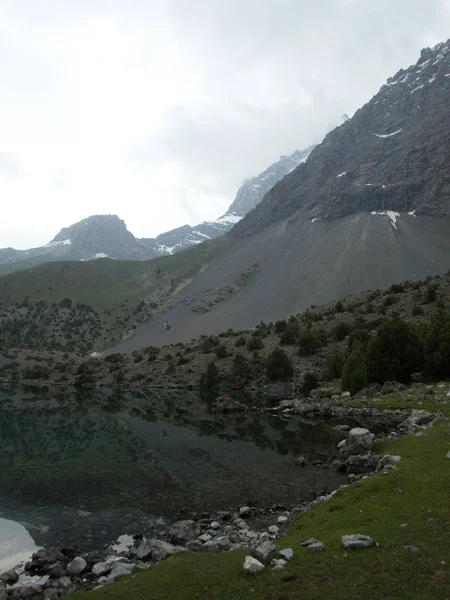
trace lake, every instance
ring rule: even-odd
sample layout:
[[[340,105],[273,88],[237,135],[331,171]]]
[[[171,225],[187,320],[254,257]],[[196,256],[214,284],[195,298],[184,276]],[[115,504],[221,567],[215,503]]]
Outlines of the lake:
[[[249,413],[215,414],[208,404],[191,391],[105,392],[97,393],[34,389],[0,390],[0,518],[22,525],[37,545],[75,546],[82,551],[99,548],[125,533],[157,534],[165,530],[171,521],[189,517],[193,513],[233,509],[252,501],[263,507],[278,503],[290,505],[309,500],[325,489],[331,490],[344,482],[346,478],[330,469],[310,465],[313,460],[328,460],[337,453],[336,445],[344,436],[332,428],[332,423],[316,423]],[[306,456],[309,464],[305,469],[297,467],[294,460],[300,455]]]

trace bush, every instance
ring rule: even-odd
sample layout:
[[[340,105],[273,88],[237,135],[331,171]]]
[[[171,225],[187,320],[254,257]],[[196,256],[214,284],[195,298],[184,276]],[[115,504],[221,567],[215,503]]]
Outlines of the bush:
[[[334,309],[336,313],[341,313],[345,311],[344,306],[342,302],[343,301],[338,301],[335,305]]]
[[[232,372],[233,376],[242,379],[248,379],[252,374],[252,368],[250,363],[248,359],[240,352],[236,352],[233,359]]]
[[[339,323],[339,324],[335,326],[332,330],[332,334],[334,339],[337,341],[341,341],[343,340],[350,334],[351,330],[351,326],[347,323]]]
[[[204,353],[209,353],[214,351],[215,349],[220,343],[218,338],[214,336],[210,336],[201,341],[200,350]]]
[[[287,380],[293,378],[294,371],[292,363],[284,350],[277,346],[268,356],[266,362],[266,377],[270,380]]]
[[[244,336],[241,335],[240,338],[239,336],[235,342],[234,346],[237,347],[245,346],[246,345],[246,341],[244,337]]]
[[[335,349],[327,356],[326,363],[325,375],[327,379],[332,379],[341,378],[343,369],[345,363],[345,359],[343,353],[337,349]]]
[[[425,294],[423,303],[426,304],[430,304],[435,302],[437,297],[437,291],[436,286],[433,284],[428,286]]]
[[[298,353],[301,355],[307,355],[312,354],[316,352],[326,343],[327,339],[327,335],[325,329],[312,330],[314,329],[304,329],[299,333],[298,338]]]
[[[305,372],[303,376],[303,381],[301,391],[305,396],[310,394],[310,392],[318,387],[318,379],[315,373],[311,372]]]
[[[407,323],[399,320],[392,320],[382,324],[378,330],[375,338],[370,341],[367,351],[368,376],[371,381],[381,383],[391,380],[397,380],[401,382],[408,382],[412,373],[418,370],[423,360],[422,344],[417,331]]]
[[[143,349],[144,354],[148,356],[148,361],[150,362],[155,361],[158,356],[160,352],[160,348],[152,346],[149,346]]]
[[[215,353],[217,358],[220,359],[226,358],[228,356],[228,352],[226,347],[224,344],[220,344],[220,345],[216,347]]]
[[[247,343],[247,349],[250,351],[259,350],[264,348],[264,343],[262,339],[260,337],[252,336],[248,342]]]
[[[448,377],[450,373],[450,316],[440,313],[432,319],[432,320],[423,333],[424,341],[424,369],[428,376],[435,378],[441,378]]]
[[[361,352],[357,350],[348,357],[343,367],[342,380],[342,389],[349,391],[353,395],[362,389],[367,386],[368,381],[367,372],[367,366],[365,358]]]
[[[275,322],[274,329],[275,333],[279,335],[280,334],[286,330],[287,324],[286,320],[279,320]]]
[[[216,365],[212,360],[207,366],[205,372],[201,375],[200,380],[200,387],[205,390],[210,390],[217,386],[220,379],[220,374],[219,370]]]
[[[424,314],[424,312],[422,308],[418,305],[416,303],[413,307],[411,312],[412,316],[420,316]]]

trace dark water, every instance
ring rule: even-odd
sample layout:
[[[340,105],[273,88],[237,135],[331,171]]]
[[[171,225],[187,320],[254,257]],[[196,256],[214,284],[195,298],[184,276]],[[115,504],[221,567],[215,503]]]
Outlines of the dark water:
[[[343,436],[326,423],[319,424],[250,414],[216,415],[192,392],[97,394],[22,390],[0,391],[0,517],[23,523],[38,545],[75,545],[82,549],[97,548],[125,533],[159,533],[171,520],[190,517],[190,513],[235,508],[252,500],[262,506],[275,503],[294,504],[309,499],[326,488],[330,490],[343,482],[342,476],[321,467],[297,468],[295,458],[303,454],[310,463],[317,459],[326,460],[336,453],[336,446]]]

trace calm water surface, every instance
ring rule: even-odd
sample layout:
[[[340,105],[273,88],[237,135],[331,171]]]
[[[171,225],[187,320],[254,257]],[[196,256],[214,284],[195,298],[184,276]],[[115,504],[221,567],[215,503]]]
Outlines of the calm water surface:
[[[174,519],[188,518],[193,511],[227,510],[254,500],[264,507],[273,503],[295,504],[311,498],[326,487],[330,490],[343,482],[343,477],[328,469],[310,466],[304,469],[295,466],[296,456],[305,455],[309,462],[334,455],[342,434],[333,430],[331,424],[319,424],[250,414],[216,415],[192,392],[169,392],[90,394],[21,389],[12,391],[0,391],[0,541],[7,519],[22,524],[38,545],[74,545],[83,550],[98,548],[125,533],[159,533]]]

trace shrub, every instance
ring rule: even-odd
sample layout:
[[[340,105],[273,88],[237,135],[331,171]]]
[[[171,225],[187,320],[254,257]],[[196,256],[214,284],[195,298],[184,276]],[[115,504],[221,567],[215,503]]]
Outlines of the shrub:
[[[274,330],[276,334],[279,334],[285,331],[287,324],[286,320],[279,320],[277,321],[276,321],[274,326]]]
[[[277,347],[268,355],[266,362],[266,377],[270,380],[285,380],[293,378],[294,371],[292,363],[283,348]]]
[[[348,357],[343,368],[342,379],[342,389],[349,391],[353,395],[362,389],[367,386],[368,381],[367,374],[367,366],[365,358],[361,352],[357,350]]]
[[[202,341],[200,345],[200,350],[204,353],[209,353],[214,351],[215,349],[220,343],[218,338],[214,336],[209,336],[202,340]]]
[[[325,329],[312,330],[314,329],[304,329],[299,333],[298,338],[298,353],[301,355],[307,355],[312,354],[318,351],[326,342],[327,335]]]
[[[143,351],[144,353],[148,358],[147,360],[150,362],[155,361],[158,356],[160,352],[160,348],[152,346],[147,346],[149,347],[145,347]]]
[[[436,287],[433,283],[432,285],[428,285],[427,290],[426,290],[423,303],[426,304],[430,304],[435,302],[437,297],[437,291]]]
[[[432,320],[425,330],[423,335],[424,339],[424,367],[425,371],[429,376],[437,378],[449,377],[450,371],[450,316],[443,313],[438,313]]]
[[[416,303],[413,307],[411,312],[412,316],[420,316],[424,314],[424,312],[422,308],[418,305]]]
[[[309,393],[318,387],[318,379],[315,373],[311,372],[305,372],[303,376],[303,381],[301,390],[304,396],[311,394]]]
[[[401,293],[405,292],[404,287],[402,284],[394,284],[389,288],[389,292],[396,294]]]
[[[380,326],[374,339],[370,341],[367,351],[368,376],[371,381],[382,383],[389,380],[397,380],[401,382],[407,382],[413,372],[418,370],[422,361],[423,354],[421,340],[416,330],[407,323],[399,320],[392,320],[384,323]]]
[[[244,337],[244,336],[241,335],[240,338],[239,336],[235,342],[234,346],[237,347],[245,346],[246,345],[246,341]]]
[[[345,359],[343,353],[337,349],[333,349],[327,357],[326,362],[325,375],[327,379],[341,378],[343,369],[345,363]]]
[[[217,358],[220,359],[226,358],[228,356],[228,352],[226,347],[224,344],[220,344],[220,345],[216,347],[215,352]]]
[[[339,301],[337,302],[336,303],[334,309],[336,313],[341,313],[345,311],[344,306],[342,302],[343,301]]]
[[[219,370],[216,365],[212,360],[207,366],[205,372],[201,375],[200,380],[200,386],[202,389],[209,390],[217,386],[220,379],[220,374]]]
[[[264,343],[262,339],[260,337],[252,336],[248,342],[247,343],[247,349],[250,351],[259,350],[264,348]]]
[[[232,372],[233,376],[239,378],[243,379],[247,379],[251,376],[252,372],[252,368],[250,363],[248,359],[240,352],[236,352],[233,359]]]
[[[337,341],[341,341],[343,340],[350,334],[351,330],[351,326],[347,323],[339,323],[339,324],[334,327],[333,326],[332,332],[333,338]]]

